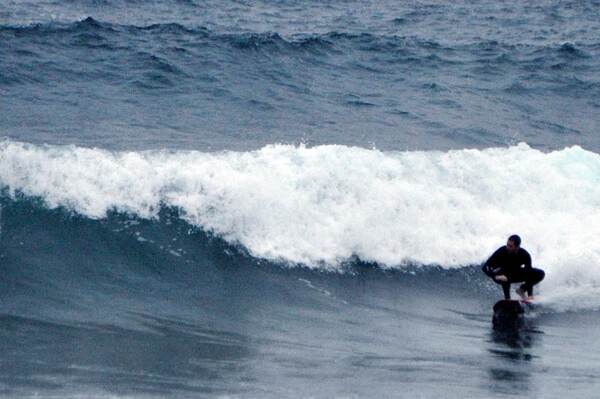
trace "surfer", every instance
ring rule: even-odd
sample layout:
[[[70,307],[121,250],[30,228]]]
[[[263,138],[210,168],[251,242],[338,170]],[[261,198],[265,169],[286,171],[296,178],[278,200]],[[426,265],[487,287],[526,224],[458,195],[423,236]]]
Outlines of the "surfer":
[[[491,257],[486,261],[482,268],[483,272],[490,277],[497,283],[502,285],[505,299],[510,299],[510,287],[511,283],[523,282],[523,284],[515,292],[524,299],[533,300],[533,286],[542,281],[545,276],[545,272],[541,269],[533,268],[530,254],[524,249],[520,247],[521,243],[521,238],[517,235],[513,235],[508,238],[507,245],[501,247],[493,253]]]

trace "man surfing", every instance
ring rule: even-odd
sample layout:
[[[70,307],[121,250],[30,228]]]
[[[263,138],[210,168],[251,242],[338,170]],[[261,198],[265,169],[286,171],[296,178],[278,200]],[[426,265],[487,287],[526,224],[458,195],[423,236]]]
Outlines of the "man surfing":
[[[533,268],[530,254],[524,249],[520,247],[521,243],[521,238],[517,235],[513,235],[508,238],[506,246],[501,247],[493,253],[491,257],[486,261],[482,268],[483,272],[490,277],[497,283],[502,285],[505,299],[510,299],[510,287],[511,283],[522,282],[521,286],[515,292],[525,300],[533,300],[533,287],[545,278],[545,273],[542,269]]]

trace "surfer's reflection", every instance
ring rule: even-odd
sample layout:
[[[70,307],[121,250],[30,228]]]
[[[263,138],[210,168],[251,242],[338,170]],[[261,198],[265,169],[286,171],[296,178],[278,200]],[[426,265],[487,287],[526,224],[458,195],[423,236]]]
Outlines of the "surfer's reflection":
[[[525,318],[521,318],[505,323],[494,323],[492,330],[489,351],[496,360],[491,362],[488,373],[493,389],[503,392],[511,391],[520,392],[527,390],[530,382],[530,362],[536,357],[535,350],[542,332],[535,326],[535,321]]]
[[[519,323],[503,324],[498,324],[494,325],[491,335],[491,341],[496,344],[490,351],[492,354],[501,356],[511,360],[521,360],[530,361],[533,357],[531,351],[534,347],[538,338],[541,333],[530,320],[520,320]]]

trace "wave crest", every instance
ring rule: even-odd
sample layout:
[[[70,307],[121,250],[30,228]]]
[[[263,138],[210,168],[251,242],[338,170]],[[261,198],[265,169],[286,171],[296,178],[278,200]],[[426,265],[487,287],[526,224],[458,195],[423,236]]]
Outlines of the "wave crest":
[[[354,257],[388,268],[419,264],[456,268],[480,263],[512,233],[520,233],[536,265],[546,270],[548,276],[543,286],[545,300],[568,306],[568,301],[580,301],[580,306],[592,307],[600,305],[600,241],[600,155],[575,147],[549,153],[537,151],[524,144],[513,147],[443,152],[387,152],[334,145],[310,148],[273,144],[257,151],[208,153],[189,151],[115,152],[71,146],[41,146],[6,140],[0,143],[0,186],[14,197],[20,195],[41,199],[50,208],[65,208],[89,218],[105,218],[108,212],[117,211],[143,218],[157,218],[162,207],[176,208],[182,219],[235,245],[240,245],[254,257],[319,268],[341,267],[343,262]]]

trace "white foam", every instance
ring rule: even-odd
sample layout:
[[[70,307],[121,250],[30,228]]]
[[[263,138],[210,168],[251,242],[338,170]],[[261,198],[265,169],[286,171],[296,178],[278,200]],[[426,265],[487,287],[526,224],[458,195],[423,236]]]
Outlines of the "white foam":
[[[400,267],[408,263],[435,264],[450,268],[480,263],[512,233],[520,234],[536,265],[545,269],[549,275],[540,288],[549,302],[572,298],[585,302],[587,307],[600,307],[600,155],[575,146],[546,154],[523,144],[508,148],[438,152],[386,152],[332,145],[310,148],[274,144],[254,152],[114,152],[76,147],[38,146],[7,140],[0,143],[0,182],[13,196],[17,192],[40,197],[51,207],[62,206],[92,218],[102,218],[112,208],[145,218],[156,217],[161,205],[178,207],[187,221],[243,247],[253,256],[315,267],[335,267],[355,254],[364,260],[377,262],[384,267]]]

